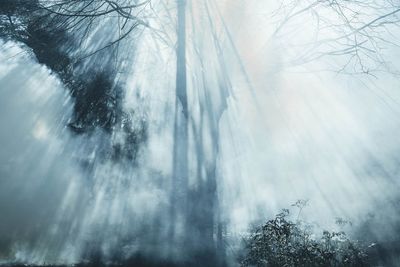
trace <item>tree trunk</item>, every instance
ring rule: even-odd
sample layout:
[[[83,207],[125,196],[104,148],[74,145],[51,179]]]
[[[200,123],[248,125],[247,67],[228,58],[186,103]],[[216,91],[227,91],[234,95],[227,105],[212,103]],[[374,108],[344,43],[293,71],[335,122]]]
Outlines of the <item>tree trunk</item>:
[[[170,239],[173,245],[172,248],[178,249],[171,254],[180,253],[184,245],[185,234],[187,236],[187,220],[186,216],[188,192],[188,117],[187,96],[186,63],[186,16],[185,12],[186,8],[186,0],[177,0],[178,13],[177,36],[177,48],[176,53],[177,57],[176,74],[176,101],[174,131],[173,156],[173,166],[171,196],[171,216]]]

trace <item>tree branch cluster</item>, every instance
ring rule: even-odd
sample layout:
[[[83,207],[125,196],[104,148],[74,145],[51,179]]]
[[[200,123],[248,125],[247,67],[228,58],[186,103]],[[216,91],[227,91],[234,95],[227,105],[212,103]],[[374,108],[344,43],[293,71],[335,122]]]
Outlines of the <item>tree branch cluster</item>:
[[[275,37],[293,34],[294,31],[299,33],[299,29],[294,30],[294,27],[299,27],[299,23],[311,22],[311,26],[313,30],[312,39],[297,45],[297,58],[291,63],[298,64],[308,63],[326,57],[341,58],[342,62],[339,72],[365,74],[371,74],[380,71],[396,72],[388,57],[384,56],[386,51],[392,47],[398,47],[399,43],[396,34],[400,21],[400,2],[396,0],[291,0],[283,2],[277,12],[282,17],[274,34]]]
[[[106,49],[118,44],[121,40],[126,38],[134,29],[140,25],[146,26],[145,22],[139,18],[139,15],[146,7],[151,0],[144,0],[140,2],[136,0],[28,0],[4,0],[0,5],[0,17],[1,27],[0,31],[2,36],[4,36],[19,40],[26,38],[29,33],[22,31],[30,26],[36,29],[45,29],[47,32],[56,34],[61,31],[73,35],[79,40],[79,44],[82,45],[88,40],[92,38],[97,31],[105,25],[105,22],[109,22],[111,33],[102,37],[103,42],[99,41],[95,50],[86,49],[84,54],[80,59],[86,58]]]
[[[97,49],[86,54],[82,59],[91,56],[96,53],[111,47],[117,44],[131,33],[139,25],[146,25],[146,23],[139,18],[138,14],[149,4],[150,0],[144,0],[140,3],[135,0],[82,0],[78,1],[74,0],[41,0],[39,6],[40,9],[51,16],[53,20],[57,21],[58,26],[65,30],[77,32],[82,44],[84,40],[88,39],[100,24],[105,20],[112,20],[115,25],[115,29],[112,34],[113,38]]]

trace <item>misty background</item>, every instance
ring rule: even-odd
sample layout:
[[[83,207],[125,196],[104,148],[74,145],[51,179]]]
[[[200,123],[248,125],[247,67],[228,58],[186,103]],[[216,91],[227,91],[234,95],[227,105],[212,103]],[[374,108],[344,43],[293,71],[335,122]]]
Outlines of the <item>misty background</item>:
[[[233,262],[241,238],[252,225],[262,222],[300,199],[310,200],[301,216],[325,228],[334,228],[336,219],[340,217],[353,222],[348,231],[357,237],[362,236],[372,242],[399,242],[399,215],[400,95],[398,78],[390,72],[379,72],[373,75],[362,75],[336,72],[344,62],[343,58],[324,58],[301,64],[288,64],[305,50],[300,44],[313,38],[312,22],[303,17],[301,26],[295,19],[281,35],[273,35],[279,20],[272,12],[280,7],[271,1],[188,1],[186,24],[188,109],[193,115],[192,126],[188,127],[188,187],[195,191],[206,176],[207,166],[214,166],[218,201],[216,216],[225,229],[227,253]],[[180,230],[179,218],[175,223],[169,220],[171,180],[173,172],[176,67],[174,1],[152,1],[151,7],[141,14],[150,27],[139,30],[122,45],[122,50],[130,50],[122,58],[124,73],[119,76],[125,88],[121,109],[129,116],[133,128],[145,125],[145,141],[137,149],[134,163],[115,154],[111,148],[124,147],[128,134],[121,125],[109,133],[97,128],[89,134],[79,135],[67,128],[73,116],[74,100],[57,75],[43,64],[38,63],[29,48],[20,43],[2,40],[0,47],[0,263],[25,262],[36,264],[71,264],[90,257],[99,250],[110,259],[116,251],[128,256],[138,252],[166,258],[171,248],[168,240],[170,226]],[[202,121],[203,105],[220,116],[217,126]],[[392,67],[398,67],[399,49],[392,48],[384,51],[384,56],[391,60]],[[202,134],[202,168],[197,160],[199,156],[194,139]],[[96,37],[106,36],[109,29],[98,26]],[[104,59],[100,56],[93,59],[94,65]],[[217,148],[214,142],[215,131],[218,137]],[[214,90],[224,84],[225,91]],[[87,46],[98,44],[95,38]],[[320,34],[335,35],[330,30]],[[179,245],[174,253],[179,256]]]

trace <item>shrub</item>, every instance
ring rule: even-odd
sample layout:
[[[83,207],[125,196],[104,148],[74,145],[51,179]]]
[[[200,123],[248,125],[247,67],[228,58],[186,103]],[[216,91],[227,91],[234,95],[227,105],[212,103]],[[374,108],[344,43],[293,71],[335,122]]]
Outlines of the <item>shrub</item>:
[[[319,236],[315,236],[315,226],[311,224],[298,219],[300,212],[307,203],[306,201],[298,201],[293,206],[299,207],[299,212],[295,221],[290,219],[290,211],[286,208],[273,219],[269,220],[263,225],[255,229],[245,241],[245,255],[241,261],[241,266],[260,266],[283,267],[301,266],[308,267],[347,266],[351,267],[362,266],[367,266],[367,257],[365,247],[357,241],[352,240],[342,231],[337,232],[324,230]],[[349,222],[339,219],[335,222],[341,225]]]

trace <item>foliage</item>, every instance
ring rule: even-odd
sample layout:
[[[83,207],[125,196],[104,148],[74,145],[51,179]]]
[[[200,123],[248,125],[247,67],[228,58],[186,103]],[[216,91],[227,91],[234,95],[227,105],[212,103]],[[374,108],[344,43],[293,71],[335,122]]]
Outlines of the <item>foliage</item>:
[[[74,100],[74,112],[67,127],[75,134],[90,134],[97,128],[111,135],[114,129],[119,128],[123,134],[117,141],[113,141],[108,153],[111,158],[117,160],[124,158],[131,161],[136,159],[140,144],[147,140],[147,126],[142,115],[123,110],[123,85],[118,82],[117,74],[120,69],[115,65],[113,56],[115,52],[109,43],[90,54],[91,58],[83,59],[74,57],[81,44],[77,40],[87,38],[96,31],[90,29],[95,19],[111,18],[114,13],[120,14],[121,19],[132,21],[130,32],[136,25],[136,19],[128,15],[127,10],[132,13],[136,6],[114,6],[107,15],[102,13],[101,9],[107,1],[88,1],[75,15],[54,12],[54,8],[59,7],[64,12],[68,12],[81,6],[84,1],[47,1],[46,5],[37,0],[2,0],[0,4],[0,38],[7,41],[15,41],[25,44],[35,56],[38,62],[45,65],[58,76],[63,83],[69,90]],[[96,7],[91,14],[88,10],[92,7]],[[119,41],[127,35],[119,35]],[[99,59],[95,62],[95,52]]]
[[[285,267],[298,266],[311,267],[340,266],[367,266],[367,257],[365,248],[357,241],[353,241],[342,231],[328,231],[324,230],[320,236],[315,236],[315,226],[309,223],[297,219],[294,221],[290,219],[290,210],[284,209],[281,213],[277,214],[275,218],[267,221],[264,225],[258,228],[245,240],[246,244],[246,254],[244,258],[241,262],[241,266],[258,266]],[[291,206],[296,206],[300,212],[307,203],[302,200]],[[344,220],[338,219],[337,224],[348,223]]]

